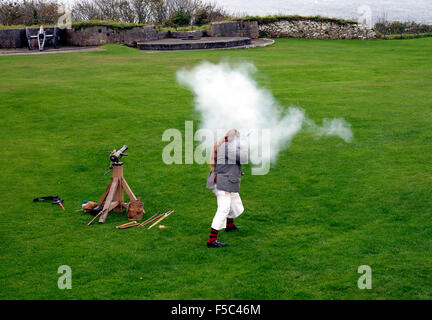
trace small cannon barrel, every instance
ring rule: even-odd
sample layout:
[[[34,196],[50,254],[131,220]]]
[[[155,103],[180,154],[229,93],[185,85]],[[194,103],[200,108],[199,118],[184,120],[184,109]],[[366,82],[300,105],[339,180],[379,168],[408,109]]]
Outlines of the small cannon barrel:
[[[122,156],[126,156],[129,154],[124,153],[128,148],[127,144],[126,146],[125,144],[122,148],[117,151],[113,150],[115,151],[111,152],[110,157],[111,162],[119,162],[119,161]]]

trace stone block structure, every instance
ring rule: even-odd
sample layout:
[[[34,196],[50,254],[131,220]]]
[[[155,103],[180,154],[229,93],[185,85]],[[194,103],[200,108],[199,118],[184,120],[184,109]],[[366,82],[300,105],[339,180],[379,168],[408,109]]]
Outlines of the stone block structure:
[[[213,23],[211,26],[211,32],[212,36],[216,37],[220,36],[221,37],[248,37],[252,39],[257,39],[259,36],[258,21],[230,21],[228,22],[223,22]]]
[[[108,26],[85,26],[87,27],[74,28],[65,31],[65,41],[68,45],[77,46],[97,46],[112,43],[125,44],[131,46],[136,46],[136,43],[142,41],[158,40],[158,33],[154,26],[143,26],[119,29]]]

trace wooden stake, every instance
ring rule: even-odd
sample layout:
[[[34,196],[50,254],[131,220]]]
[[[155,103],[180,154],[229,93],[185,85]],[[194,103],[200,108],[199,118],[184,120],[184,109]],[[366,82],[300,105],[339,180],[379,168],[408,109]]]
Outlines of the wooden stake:
[[[137,221],[131,221],[133,222],[129,222],[118,226],[116,226],[116,228],[120,228],[125,226],[133,224],[137,224]]]
[[[172,211],[169,211],[163,214],[163,216],[150,226],[148,229],[151,229],[152,228],[166,218],[171,214],[175,211],[174,210],[170,210]]]
[[[148,221],[141,224],[139,225],[141,226],[145,226],[154,221],[160,218],[163,214],[164,213],[162,213],[158,215],[152,219]]]
[[[102,212],[99,220],[99,223],[104,223],[106,219],[106,217],[109,211],[108,209],[110,208],[113,198],[117,190],[117,189],[119,182],[118,178],[117,177],[113,177],[112,184],[104,205],[103,209],[100,211]]]
[[[124,229],[134,227],[139,226],[139,223],[134,223],[136,224],[132,224],[118,227],[118,229]]]
[[[97,203],[97,206],[101,206],[105,199],[110,189],[112,184],[112,180],[111,180],[106,189],[100,198]]]
[[[153,216],[141,223],[139,224],[142,226],[151,221],[152,221],[159,216],[160,216],[160,211],[157,211]]]
[[[126,192],[130,199],[134,201],[137,201],[137,199],[133,192],[127,183],[124,177],[122,177],[121,183],[123,188]]]
[[[94,221],[95,220],[102,214],[102,209],[88,224],[89,227]]]
[[[148,224],[161,217],[164,214],[159,214],[159,210],[158,212],[148,219],[142,223],[137,223],[139,222],[134,221],[135,223],[130,222],[116,227],[116,228],[120,229],[124,229],[139,226],[144,226]]]

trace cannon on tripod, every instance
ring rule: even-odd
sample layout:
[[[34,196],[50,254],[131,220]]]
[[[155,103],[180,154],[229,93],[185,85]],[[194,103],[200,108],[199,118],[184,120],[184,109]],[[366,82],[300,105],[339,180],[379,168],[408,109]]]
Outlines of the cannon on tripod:
[[[114,150],[110,153],[110,157],[112,172],[112,178],[106,189],[97,203],[97,206],[102,208],[99,212],[88,224],[89,225],[99,217],[99,223],[104,223],[108,214],[110,211],[119,212],[123,212],[124,209],[128,207],[128,203],[125,203],[124,198],[124,192],[128,195],[130,202],[135,202],[139,201],[131,189],[123,176],[123,162],[119,162],[122,156],[128,156],[124,152],[129,148],[125,144],[120,150]]]

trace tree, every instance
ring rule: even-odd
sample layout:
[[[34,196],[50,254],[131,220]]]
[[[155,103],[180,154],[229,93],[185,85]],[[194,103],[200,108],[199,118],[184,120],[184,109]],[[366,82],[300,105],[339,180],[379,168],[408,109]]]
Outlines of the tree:
[[[6,25],[23,25],[46,24],[53,24],[57,23],[59,17],[61,16],[58,3],[54,0],[25,0],[21,1],[3,0],[0,4],[0,23]]]
[[[95,4],[93,1],[83,0],[80,1],[75,3],[72,9],[72,19],[75,21],[101,20],[103,19],[103,18],[99,9]]]
[[[72,7],[72,20],[77,21],[100,20],[134,23],[153,23],[161,25],[171,25],[176,27],[185,25],[194,24],[201,25],[224,19],[227,15],[224,10],[211,3],[203,2],[203,0],[77,0]],[[52,24],[56,24],[61,15],[59,10],[60,6],[57,2],[63,0],[0,0],[0,24],[15,25]]]
[[[135,19],[137,23],[146,23],[150,20],[152,12],[152,1],[150,0],[131,0],[131,7],[135,14]]]
[[[213,22],[220,21],[226,19],[229,15],[222,8],[210,3],[211,4],[208,4],[200,5],[195,12],[193,17],[194,23],[195,24],[199,26]]]
[[[17,22],[19,21],[22,16],[22,11],[19,4],[12,2],[5,2],[0,4],[0,23],[4,25],[9,25],[18,24]]]

